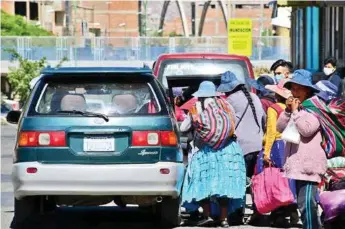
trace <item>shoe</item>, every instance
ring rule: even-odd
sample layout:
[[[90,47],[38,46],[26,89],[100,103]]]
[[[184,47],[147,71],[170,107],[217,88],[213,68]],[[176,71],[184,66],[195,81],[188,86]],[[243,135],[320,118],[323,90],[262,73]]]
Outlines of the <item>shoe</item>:
[[[247,224],[254,226],[259,224],[261,216],[259,213],[255,212],[249,217],[249,218],[247,222]]]
[[[288,220],[283,217],[282,218],[281,216],[277,218],[273,221],[272,221],[271,225],[272,227],[283,228],[288,228],[289,224]]]
[[[213,219],[210,217],[203,217],[197,224],[197,226],[207,226],[211,224],[212,222],[213,224]]]
[[[225,228],[229,228],[230,227],[228,222],[226,218],[224,221],[223,219],[220,223],[220,227]]]
[[[290,215],[290,224],[293,225],[297,225],[299,221],[299,216],[297,210],[295,210],[291,212]]]
[[[232,226],[236,226],[245,224],[244,223],[244,216],[243,209],[239,209],[234,212],[228,215],[228,223]]]

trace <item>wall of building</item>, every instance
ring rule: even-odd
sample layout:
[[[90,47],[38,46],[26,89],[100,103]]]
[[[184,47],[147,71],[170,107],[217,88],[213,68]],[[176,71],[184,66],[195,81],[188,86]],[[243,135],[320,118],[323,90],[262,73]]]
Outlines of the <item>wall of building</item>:
[[[1,1],[1,9],[10,14],[14,14],[14,1]]]
[[[323,66],[323,62],[327,57],[334,56],[338,61],[338,66],[345,67],[345,7],[334,6],[336,7],[327,6],[329,7],[315,7],[297,8],[293,11],[292,18],[291,34],[292,44],[291,49],[293,64],[298,68],[306,68],[312,71],[320,71]]]
[[[268,8],[261,10],[260,4],[251,5],[247,5],[240,8],[236,8],[234,4],[231,15],[232,18],[251,18],[253,21],[253,36],[260,36],[260,31],[261,23],[263,24],[262,29],[271,29],[271,19],[272,9]],[[226,36],[227,34],[226,25],[224,21],[224,17],[220,6],[217,1],[213,1],[209,7],[207,12],[202,35],[205,36]],[[170,15],[167,15],[165,20],[164,27],[163,35],[168,35],[174,33],[184,35],[183,31],[182,22],[178,13],[177,8],[173,0],[169,6],[168,11],[172,11],[175,13],[173,17],[170,12]],[[189,30],[192,35],[191,10],[191,6],[189,1],[184,3],[185,12],[187,17]],[[196,18],[197,32],[200,21],[200,19],[203,8],[203,4],[197,4],[196,11]],[[153,28],[158,26],[152,25]],[[263,14],[262,21],[260,19]]]

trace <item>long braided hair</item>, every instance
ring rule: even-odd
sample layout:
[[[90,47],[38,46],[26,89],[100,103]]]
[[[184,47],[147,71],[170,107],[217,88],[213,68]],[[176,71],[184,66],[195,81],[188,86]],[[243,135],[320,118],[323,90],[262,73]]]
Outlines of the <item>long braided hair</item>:
[[[251,96],[249,92],[245,86],[246,85],[242,85],[244,84],[240,85],[231,92],[226,93],[226,97],[227,96],[230,94],[232,94],[238,91],[242,91],[246,97],[248,101],[249,105],[251,108],[252,112],[254,116],[255,121],[259,129],[258,133],[259,133],[261,129],[257,116],[254,104]]]
[[[257,116],[254,104],[253,105],[253,101],[252,98],[250,94],[245,86],[246,85],[240,85],[240,90],[243,92],[247,99],[253,113],[255,121],[259,129],[259,130],[258,134],[259,133],[261,129]]]

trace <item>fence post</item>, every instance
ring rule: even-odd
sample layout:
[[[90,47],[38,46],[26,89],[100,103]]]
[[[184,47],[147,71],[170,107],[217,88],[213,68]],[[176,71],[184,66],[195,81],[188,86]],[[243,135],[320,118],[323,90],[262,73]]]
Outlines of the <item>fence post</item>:
[[[24,46],[23,48],[24,44],[23,45],[24,41],[23,43],[24,38],[22,37],[18,37],[16,38],[17,42],[17,46],[16,50],[20,55],[24,57]]]
[[[32,46],[32,39],[31,37],[27,37],[23,39],[25,39],[25,58],[30,59],[28,60],[32,60],[32,51],[33,53],[32,49],[33,51]]]
[[[139,60],[139,37],[132,37],[131,40],[131,48],[134,53],[134,58],[135,60]]]
[[[56,38],[55,42],[56,46],[56,60],[60,60],[61,59],[63,55],[62,52],[63,52],[62,49],[62,39],[64,38],[60,37],[56,37],[55,40]]]
[[[176,42],[175,37],[169,37],[169,53],[175,53],[176,52],[175,47],[176,49]]]
[[[207,45],[207,51],[210,52],[212,51],[211,44],[212,46],[212,37],[206,37]]]

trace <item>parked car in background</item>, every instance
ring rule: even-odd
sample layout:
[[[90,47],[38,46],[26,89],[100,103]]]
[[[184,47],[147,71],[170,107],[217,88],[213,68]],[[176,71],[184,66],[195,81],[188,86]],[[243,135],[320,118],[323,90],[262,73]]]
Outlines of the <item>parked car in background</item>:
[[[7,99],[3,99],[3,103],[4,103],[11,107],[11,110],[19,110],[20,108],[20,106],[19,101],[11,100]]]
[[[55,210],[56,206],[101,205],[113,202],[125,208],[128,203],[151,208],[164,225],[175,227],[180,224],[180,196],[184,173],[183,157],[180,147],[177,123],[160,85],[149,68],[97,68],[48,68],[43,70],[42,75],[30,97],[22,115],[20,111],[13,111],[8,114],[7,121],[11,123],[19,123],[18,140],[14,153],[14,162],[12,176],[15,199],[15,224],[26,225],[27,220],[39,212]],[[102,110],[95,109],[95,104],[100,105]]]
[[[6,118],[7,114],[12,110],[13,110],[11,106],[4,102],[2,102],[1,105],[1,116],[2,118]]]

